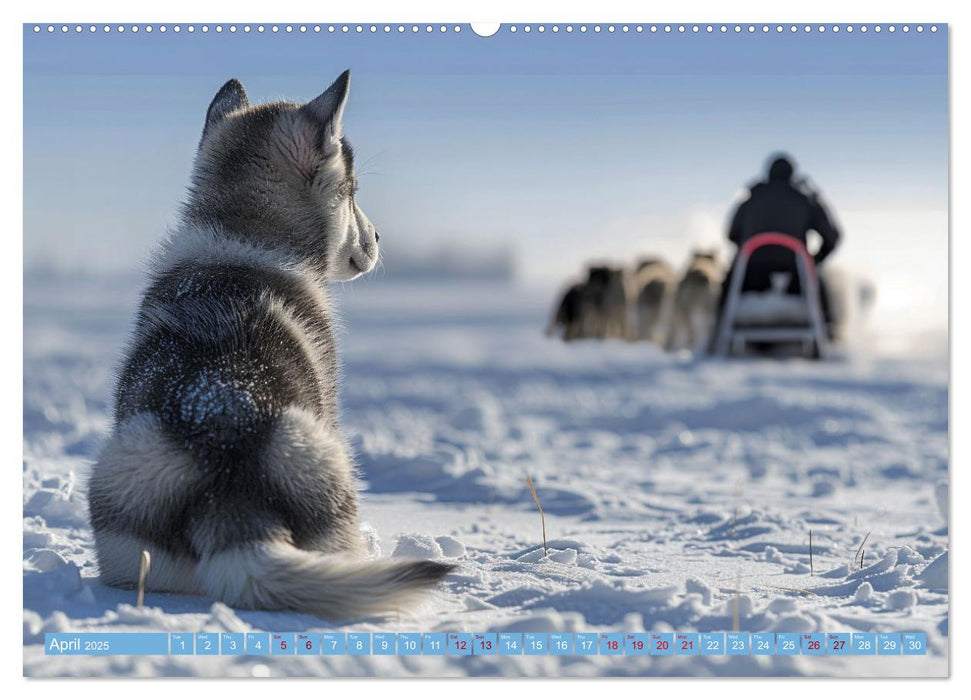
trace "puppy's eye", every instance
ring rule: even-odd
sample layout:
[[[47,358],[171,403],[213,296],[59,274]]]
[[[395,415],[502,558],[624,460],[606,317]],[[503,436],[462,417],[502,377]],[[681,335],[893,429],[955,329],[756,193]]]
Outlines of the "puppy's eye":
[[[338,187],[338,192],[341,197],[351,197],[357,192],[357,185],[356,181],[352,179],[347,179]]]

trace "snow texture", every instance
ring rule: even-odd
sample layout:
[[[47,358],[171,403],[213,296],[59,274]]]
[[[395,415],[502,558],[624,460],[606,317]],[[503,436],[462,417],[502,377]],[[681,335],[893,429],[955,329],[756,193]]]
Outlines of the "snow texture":
[[[326,621],[295,613],[235,610],[209,599],[148,593],[144,609],[134,607],[136,594],[100,585],[82,485],[110,422],[113,371],[134,315],[138,283],[128,279],[24,276],[24,668],[27,675],[223,676],[718,675],[945,676],[948,650],[947,508],[948,430],[946,346],[935,355],[881,357],[872,350],[831,361],[701,361],[665,355],[649,344],[583,342],[566,345],[542,337],[549,299],[504,286],[480,284],[423,285],[369,279],[335,290],[342,311],[343,424],[360,466],[364,489],[361,514],[371,555],[442,558],[459,566],[419,609],[387,619]],[[316,631],[730,631],[735,624],[746,631],[922,631],[928,635],[928,657],[148,657],[55,658],[42,653],[45,631]],[[546,514],[547,550],[543,548],[540,517],[524,480],[531,475]]]

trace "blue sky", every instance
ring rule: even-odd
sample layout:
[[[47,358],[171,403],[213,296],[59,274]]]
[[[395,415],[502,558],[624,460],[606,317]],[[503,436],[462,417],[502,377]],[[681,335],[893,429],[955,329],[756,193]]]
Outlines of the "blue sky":
[[[345,129],[358,154],[361,204],[389,242],[432,252],[437,244],[513,247],[522,280],[539,283],[558,281],[589,257],[632,258],[636,253],[659,251],[679,263],[692,246],[719,243],[734,196],[758,175],[769,152],[789,150],[830,202],[845,230],[846,244],[835,260],[864,269],[888,291],[883,301],[940,308],[946,296],[947,234],[947,32],[873,33],[583,34],[430,34],[148,34],[36,34],[24,28],[25,265],[117,269],[135,266],[171,221],[186,182],[208,100],[227,78],[239,77],[253,100],[310,99],[346,67],[354,73]]]

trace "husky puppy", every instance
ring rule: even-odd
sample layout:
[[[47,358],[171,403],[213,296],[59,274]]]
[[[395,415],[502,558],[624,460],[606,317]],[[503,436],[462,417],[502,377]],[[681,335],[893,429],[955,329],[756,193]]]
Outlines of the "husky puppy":
[[[671,318],[665,345],[667,351],[686,348],[696,351],[702,348],[709,338],[714,326],[723,274],[719,265],[716,252],[694,251],[686,271],[676,287],[672,305]]]
[[[338,428],[337,361],[326,282],[353,279],[373,269],[378,259],[378,233],[356,203],[352,150],[343,137],[342,119],[348,95],[349,73],[345,71],[324,93],[305,105],[280,102],[252,107],[241,84],[231,79],[218,92],[209,107],[180,223],[154,256],[151,274],[116,388],[114,426],[89,479],[89,505],[102,581],[111,586],[134,587],[142,549],[153,555],[147,589],[205,595],[242,608],[289,609],[331,618],[345,618],[398,610],[449,572],[452,566],[428,561],[369,560],[358,523],[355,477],[349,450]]]
[[[632,322],[632,340],[658,341],[663,327],[663,317],[666,310],[666,303],[675,284],[674,274],[669,265],[660,258],[648,257],[640,260],[631,277],[630,292],[630,300],[634,318]]]

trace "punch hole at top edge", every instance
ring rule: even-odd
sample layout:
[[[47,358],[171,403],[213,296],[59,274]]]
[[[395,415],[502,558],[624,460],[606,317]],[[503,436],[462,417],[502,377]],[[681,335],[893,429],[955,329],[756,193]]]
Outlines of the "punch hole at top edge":
[[[477,36],[484,37],[490,37],[494,35],[499,31],[501,26],[500,23],[471,23],[470,27]]]

